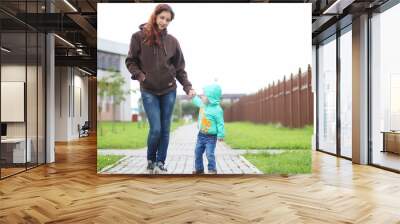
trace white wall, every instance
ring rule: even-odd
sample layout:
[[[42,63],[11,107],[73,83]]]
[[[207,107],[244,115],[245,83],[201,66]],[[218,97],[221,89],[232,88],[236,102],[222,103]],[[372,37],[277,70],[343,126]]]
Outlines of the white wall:
[[[127,96],[126,95],[126,99],[121,105],[121,115],[122,120],[126,121],[130,121],[132,112],[131,111],[131,94]],[[121,74],[124,76],[125,80],[125,82],[124,89],[127,90],[131,89],[131,75],[127,68],[125,64],[125,58],[127,57],[121,57],[120,60],[120,65],[121,63],[120,69]]]
[[[71,138],[75,138],[74,139],[79,137],[78,128],[78,123],[81,127],[83,125],[85,121],[88,121],[88,78],[86,77],[81,76],[83,73],[76,69],[74,69],[74,83],[73,81],[74,89],[73,96],[71,96],[71,99],[74,99],[74,106],[72,111],[71,128],[70,134]],[[71,106],[73,105],[71,101]],[[78,108],[81,106],[83,108]],[[82,110],[80,114],[80,109]]]
[[[26,122],[7,122],[8,125],[7,130],[7,135],[10,137],[25,137],[25,126],[28,125],[28,138],[34,132],[36,137],[36,118],[37,120],[36,111],[36,87],[32,88],[27,88],[27,119],[28,123]],[[25,77],[27,71],[29,75],[33,73],[36,74],[36,67],[30,66],[25,67],[25,65],[1,65],[1,81],[8,82],[6,81],[13,82],[22,82],[26,83]],[[30,87],[36,86],[36,81],[28,80]],[[0,110],[10,110],[10,108],[3,108]],[[34,102],[34,104],[30,103]],[[21,109],[24,110],[24,108]]]
[[[69,107],[68,102],[69,98],[68,94],[69,82],[70,84],[68,73],[68,67],[56,67],[55,70],[55,141],[68,141],[68,115],[69,117],[68,110]]]
[[[78,124],[83,125],[88,119],[88,78],[81,75],[84,74],[75,68],[67,67],[56,67],[55,109],[56,131],[55,141],[68,141],[79,138],[78,128]],[[81,104],[82,114],[80,114],[79,107]],[[82,97],[79,97],[80,93]],[[78,101],[81,100],[81,103]]]
[[[22,82],[26,83],[25,78],[26,69],[28,69],[28,74],[33,68],[29,66],[27,67],[20,65],[2,65],[1,68],[1,81],[4,82]],[[8,136],[21,137],[25,137],[25,123],[23,122],[10,122],[12,123],[8,123],[7,128]],[[9,110],[9,108],[2,108],[0,109],[4,112],[2,112],[3,115],[5,111]],[[24,114],[24,107],[22,107],[22,111]],[[1,98],[8,97],[6,96],[1,96]],[[3,103],[2,104],[4,107]]]

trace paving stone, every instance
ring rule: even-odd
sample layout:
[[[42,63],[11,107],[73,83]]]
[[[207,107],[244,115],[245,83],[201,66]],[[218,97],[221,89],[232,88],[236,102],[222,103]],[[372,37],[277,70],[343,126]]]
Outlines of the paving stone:
[[[195,124],[190,124],[179,127],[171,134],[170,139],[166,162],[168,174],[191,174],[194,168],[194,152],[196,141],[198,131]],[[98,150],[99,155],[124,155],[125,157],[112,166],[107,167],[100,172],[103,174],[147,174],[146,170],[147,162],[147,148],[141,149],[122,149],[124,150],[113,149],[105,150],[107,149]],[[240,155],[244,153],[244,150],[233,150],[228,145],[223,142],[218,142],[215,151],[217,167],[217,172],[220,174],[259,174],[263,173],[260,171],[243,157]],[[207,162],[208,164],[205,154],[203,158],[205,172],[207,172]]]

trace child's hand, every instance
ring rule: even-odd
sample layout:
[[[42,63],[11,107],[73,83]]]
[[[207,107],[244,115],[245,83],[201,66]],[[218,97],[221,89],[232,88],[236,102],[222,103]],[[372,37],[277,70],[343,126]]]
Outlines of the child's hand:
[[[223,142],[225,140],[222,138],[218,138],[219,143],[220,142]]]
[[[191,100],[197,95],[188,95],[189,99]]]

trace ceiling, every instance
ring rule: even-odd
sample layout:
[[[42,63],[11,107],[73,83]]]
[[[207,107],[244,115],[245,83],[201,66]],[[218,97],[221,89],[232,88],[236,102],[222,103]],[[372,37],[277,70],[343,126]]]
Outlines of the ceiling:
[[[0,0],[0,20],[3,39],[2,44],[13,51],[8,54],[3,59],[16,61],[21,60],[22,56],[26,55],[25,48],[25,31],[38,33],[49,32],[57,34],[55,38],[55,60],[56,66],[78,66],[88,71],[93,74],[96,74],[97,61],[97,55],[96,51],[97,47],[97,1],[93,0],[47,0],[47,6],[45,0],[24,1],[12,0]],[[32,57],[36,48],[32,45],[28,44],[27,50],[28,59]]]
[[[311,0],[312,4],[312,30],[313,44],[318,44],[323,40],[336,33],[336,31],[342,29],[347,26],[351,24],[353,17],[356,17],[363,13],[374,10],[389,0]]]

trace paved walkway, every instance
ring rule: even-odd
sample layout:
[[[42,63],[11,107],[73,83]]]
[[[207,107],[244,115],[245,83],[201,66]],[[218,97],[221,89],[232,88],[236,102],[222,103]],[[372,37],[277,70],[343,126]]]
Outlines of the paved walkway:
[[[195,124],[188,124],[190,125],[181,126],[171,134],[166,163],[168,174],[191,174],[194,166],[194,152],[197,134],[198,131]],[[100,173],[105,174],[146,174],[147,159],[146,158],[147,148],[131,150],[98,150],[99,155],[125,155],[116,165],[104,168]],[[220,174],[260,174],[263,172],[260,171],[243,157],[241,155],[244,151],[234,150],[224,143],[217,142],[216,152],[217,172]],[[205,169],[207,172],[207,160],[204,154],[204,163]]]

